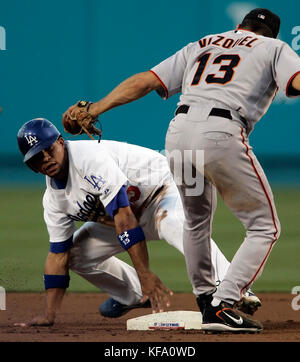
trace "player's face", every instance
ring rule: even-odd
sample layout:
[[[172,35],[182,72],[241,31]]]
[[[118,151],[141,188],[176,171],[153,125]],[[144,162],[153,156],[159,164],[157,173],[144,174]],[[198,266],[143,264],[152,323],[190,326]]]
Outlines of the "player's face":
[[[62,137],[61,137],[48,148],[40,152],[31,159],[31,166],[39,172],[50,177],[54,177],[58,179],[63,179],[67,178],[68,172],[68,160],[66,148],[64,141]]]

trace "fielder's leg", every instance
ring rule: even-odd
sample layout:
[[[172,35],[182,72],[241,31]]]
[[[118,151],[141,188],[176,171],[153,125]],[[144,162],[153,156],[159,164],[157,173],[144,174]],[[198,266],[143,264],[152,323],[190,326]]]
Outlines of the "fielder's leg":
[[[181,198],[175,183],[174,183],[167,186],[161,198],[153,205],[155,209],[154,213],[155,227],[158,232],[159,239],[167,241],[167,243],[173,246],[183,254],[184,254],[183,245],[184,222],[185,218]],[[230,264],[215,242],[212,239],[210,240],[211,258],[215,273],[216,285],[219,285],[220,281],[224,278]],[[199,294],[196,288],[193,287],[194,294]]]
[[[158,232],[159,239],[167,241],[168,244],[173,246],[183,254],[183,238],[184,212],[178,190],[174,182],[165,188],[161,197],[154,204],[147,208],[150,213],[147,217],[147,220],[154,220],[148,216],[155,214],[154,215],[155,227]],[[224,255],[213,240],[211,238],[211,258],[215,273],[215,278],[216,286],[218,286],[224,278],[229,268],[230,264]],[[243,295],[242,300],[238,303],[237,308],[242,311],[248,314],[254,314],[257,309],[261,306],[261,302],[257,296],[250,290],[247,290]],[[193,291],[196,296],[198,295],[197,289],[193,287]]]
[[[183,236],[184,253],[186,261],[187,269],[189,278],[197,295],[204,294],[211,294],[216,290],[215,273],[211,258],[211,234],[212,220],[217,201],[215,188],[203,175],[204,160],[202,160],[200,165],[193,163],[194,157],[186,157],[191,149],[196,152],[199,148],[195,142],[195,134],[198,139],[198,132],[194,133],[194,129],[199,124],[195,122],[191,123],[187,122],[187,115],[183,114],[179,114],[170,123],[166,138],[166,146],[168,162],[176,184],[179,191],[185,216]],[[191,195],[191,188],[198,185],[187,185],[186,179],[192,180],[192,174],[196,174],[196,181],[199,174],[203,184],[201,190],[195,194]],[[187,137],[189,127],[191,132],[190,137]],[[194,139],[194,145],[190,141]]]
[[[212,277],[214,272],[209,267],[210,264],[208,248],[208,238],[211,234],[211,224],[216,202],[213,184],[217,185],[223,183],[224,175],[232,173],[231,163],[239,171],[240,160],[237,158],[239,154],[236,148],[233,155],[228,152],[233,149],[232,145],[233,135],[237,128],[237,124],[222,118],[212,117],[202,119],[198,115],[194,121],[193,116],[178,115],[170,124],[166,139],[166,148],[169,153],[179,150],[183,156],[185,150],[193,150],[196,152],[200,149],[204,150],[205,154],[205,158],[200,166],[198,162],[192,164],[196,170],[202,173],[204,164],[204,184],[202,196],[188,197],[184,183],[179,186],[186,218],[186,223],[184,237],[185,255],[190,279],[199,293],[204,296],[212,292],[214,286]],[[247,193],[245,193],[248,187],[247,181],[241,186],[238,177],[230,182],[226,190],[229,199],[235,193],[234,187],[240,188],[240,193],[236,195],[243,198],[243,202],[247,202]],[[224,297],[233,302],[239,301],[241,296],[238,290],[227,284],[224,289],[227,293]],[[243,271],[243,277],[246,281],[247,268],[250,264],[245,256],[244,261],[239,261],[240,266]],[[207,171],[208,165],[215,167],[215,174],[219,177],[220,183],[216,184],[215,181]],[[169,164],[173,175],[177,173],[174,170],[174,164],[169,158]],[[252,284],[248,283],[242,292]],[[186,163],[182,155],[182,164]],[[232,284],[236,284],[236,280],[234,280]],[[265,249],[266,244],[261,247]],[[247,209],[245,213],[247,216]]]
[[[209,171],[224,201],[231,210],[239,219],[243,224],[246,230],[246,237],[235,255],[224,279],[214,296],[218,300],[224,300],[228,302],[238,301],[242,295],[262,273],[264,266],[271,251],[280,234],[280,225],[277,214],[272,192],[266,177],[258,161],[253,153],[245,134],[245,130],[241,127],[238,127],[231,147],[226,156],[226,169],[221,170],[222,180],[218,179],[218,172]]]

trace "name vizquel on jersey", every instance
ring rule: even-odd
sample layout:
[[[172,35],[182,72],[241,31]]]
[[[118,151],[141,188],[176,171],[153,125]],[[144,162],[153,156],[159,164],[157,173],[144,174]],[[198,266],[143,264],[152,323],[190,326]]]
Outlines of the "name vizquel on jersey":
[[[219,35],[216,36],[207,38],[204,38],[198,41],[201,48],[203,48],[210,45],[215,45],[228,49],[232,48],[236,46],[245,46],[251,48],[253,43],[259,39],[254,37],[250,36],[243,37],[236,40]]]

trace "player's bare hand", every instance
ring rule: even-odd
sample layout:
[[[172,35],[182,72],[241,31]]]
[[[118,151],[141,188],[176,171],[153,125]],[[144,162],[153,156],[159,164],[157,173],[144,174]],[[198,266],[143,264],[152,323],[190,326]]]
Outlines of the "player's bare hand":
[[[34,318],[30,321],[28,322],[19,323],[15,323],[14,326],[20,327],[24,327],[41,326],[52,326],[54,323],[54,321],[50,321],[50,320],[43,316],[39,316]]]
[[[156,275],[150,271],[140,276],[143,295],[142,303],[148,298],[149,298],[152,308],[152,313],[162,312],[168,307],[170,306],[170,301],[169,297],[173,295],[172,291],[166,287]]]

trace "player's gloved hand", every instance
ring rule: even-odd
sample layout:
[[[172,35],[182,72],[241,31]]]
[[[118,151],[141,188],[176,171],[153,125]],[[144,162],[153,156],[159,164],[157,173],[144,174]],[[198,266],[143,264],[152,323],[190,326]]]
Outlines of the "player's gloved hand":
[[[173,292],[165,286],[162,282],[154,273],[149,270],[149,271],[139,274],[139,277],[141,284],[143,296],[142,303],[149,299],[151,303],[153,313],[159,312],[163,312],[166,308],[170,306],[169,296],[173,296]]]
[[[94,124],[98,121],[97,115],[93,109],[93,103],[84,101],[79,101],[78,103],[70,107],[63,115],[62,121],[65,131],[71,134],[76,135],[86,133],[90,138],[94,139],[93,135],[98,135],[100,138],[102,134],[102,130],[97,128]]]
[[[54,323],[54,318],[53,320],[44,316],[38,316],[29,321],[30,322],[16,323],[15,322],[14,326],[23,327],[40,326],[52,326]]]

